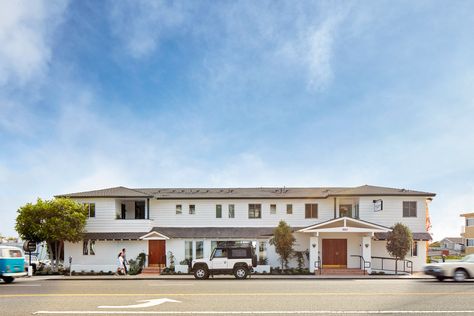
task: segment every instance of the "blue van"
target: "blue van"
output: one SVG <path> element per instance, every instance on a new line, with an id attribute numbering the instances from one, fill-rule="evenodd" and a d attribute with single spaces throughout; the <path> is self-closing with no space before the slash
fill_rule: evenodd
<path id="1" fill-rule="evenodd" d="M 20 248 L 16 247 L 8 246 L 0 246 L 0 278 L 2 278 L 5 283 L 9 283 L 13 282 L 14 278 L 19 277 L 25 276 L 28 274 L 25 270 L 25 260 L 23 252 Z"/>

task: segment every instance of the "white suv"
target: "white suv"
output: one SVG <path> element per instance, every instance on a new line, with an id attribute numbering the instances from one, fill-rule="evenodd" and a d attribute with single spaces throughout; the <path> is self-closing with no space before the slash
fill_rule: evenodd
<path id="1" fill-rule="evenodd" d="M 207 279 L 209 275 L 222 274 L 233 274 L 238 279 L 245 279 L 257 264 L 257 259 L 251 246 L 230 246 L 228 247 L 218 247 L 214 249 L 209 259 L 198 259 L 192 261 L 192 270 L 196 279 Z"/>

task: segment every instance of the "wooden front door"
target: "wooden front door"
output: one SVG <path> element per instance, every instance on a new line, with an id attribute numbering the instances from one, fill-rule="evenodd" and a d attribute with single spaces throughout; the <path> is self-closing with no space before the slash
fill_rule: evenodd
<path id="1" fill-rule="evenodd" d="M 155 265 L 166 264 L 166 247 L 165 240 L 149 240 L 149 265 Z"/>
<path id="2" fill-rule="evenodd" d="M 347 267 L 347 239 L 323 239 L 322 248 L 322 255 L 323 267 Z"/>

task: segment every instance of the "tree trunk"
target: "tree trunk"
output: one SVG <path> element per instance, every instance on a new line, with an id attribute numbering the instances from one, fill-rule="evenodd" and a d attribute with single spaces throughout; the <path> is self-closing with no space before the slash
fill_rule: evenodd
<path id="1" fill-rule="evenodd" d="M 57 272 L 58 268 L 58 254 L 59 250 L 58 243 L 59 242 L 55 241 L 55 261 L 53 267 L 53 271 L 56 272 Z"/>
<path id="2" fill-rule="evenodd" d="M 398 275 L 398 257 L 396 257 L 395 260 L 395 275 Z"/>

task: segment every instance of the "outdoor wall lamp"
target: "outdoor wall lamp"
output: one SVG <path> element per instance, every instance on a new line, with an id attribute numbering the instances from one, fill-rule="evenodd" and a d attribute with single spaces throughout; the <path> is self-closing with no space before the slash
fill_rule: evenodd
<path id="1" fill-rule="evenodd" d="M 314 244 L 313 242 L 312 247 L 315 248 L 316 246 L 315 242 Z"/>
<path id="2" fill-rule="evenodd" d="M 369 246 L 368 242 L 367 244 L 366 242 L 365 247 L 368 248 Z"/>

